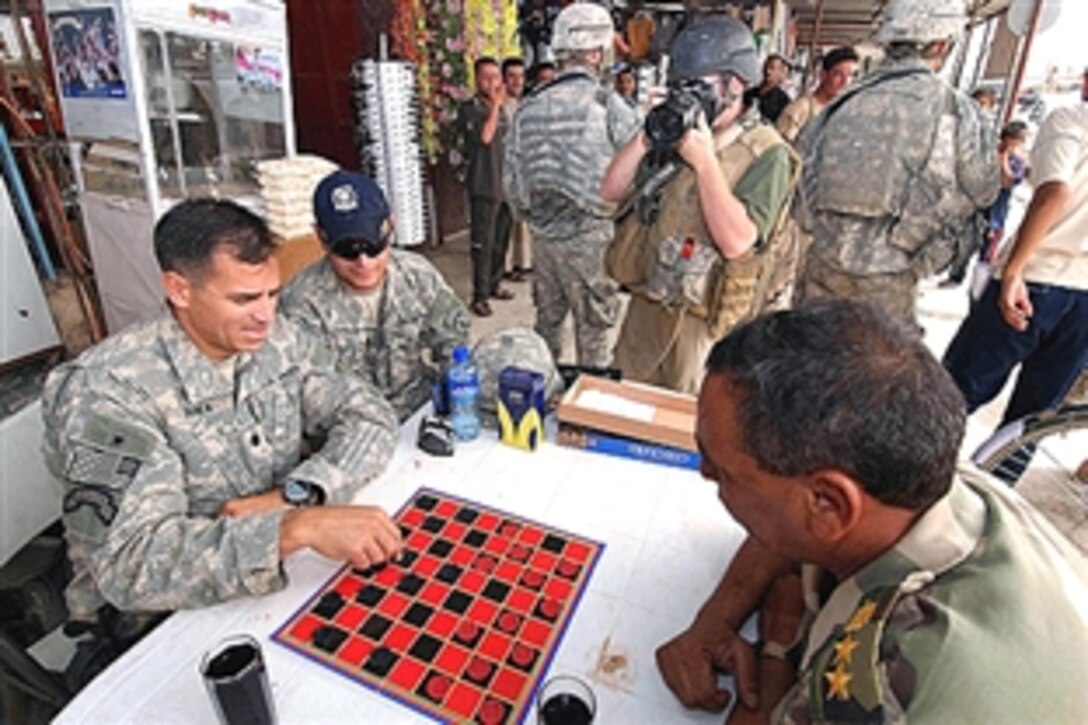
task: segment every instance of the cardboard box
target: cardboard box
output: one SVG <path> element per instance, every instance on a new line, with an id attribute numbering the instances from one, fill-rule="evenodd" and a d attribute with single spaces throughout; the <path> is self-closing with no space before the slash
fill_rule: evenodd
<path id="1" fill-rule="evenodd" d="M 644 442 L 560 422 L 558 430 L 557 443 L 561 445 L 620 457 L 687 469 L 698 470 L 702 461 L 699 453 L 660 444 Z"/>
<path id="2" fill-rule="evenodd" d="M 582 375 L 564 396 L 558 407 L 557 413 L 558 421 L 584 429 L 639 442 L 654 443 L 684 451 L 698 452 L 694 436 L 696 413 L 696 397 L 638 383 L 614 381 L 602 378 Z"/>

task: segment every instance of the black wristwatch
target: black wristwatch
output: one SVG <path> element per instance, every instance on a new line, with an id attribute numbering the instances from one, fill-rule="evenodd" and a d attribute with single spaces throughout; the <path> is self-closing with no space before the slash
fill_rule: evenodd
<path id="1" fill-rule="evenodd" d="M 288 479 L 281 488 L 283 500 L 290 505 L 297 507 L 302 507 L 320 505 L 324 502 L 324 493 L 321 487 L 306 481 L 295 479 Z"/>

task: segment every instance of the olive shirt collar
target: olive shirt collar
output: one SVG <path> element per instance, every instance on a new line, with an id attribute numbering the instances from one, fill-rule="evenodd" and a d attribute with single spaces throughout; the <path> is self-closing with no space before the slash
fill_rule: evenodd
<path id="1" fill-rule="evenodd" d="M 806 668 L 811 659 L 833 633 L 835 627 L 848 620 L 859 607 L 867 593 L 888 588 L 898 588 L 906 592 L 916 591 L 928 585 L 943 573 L 959 565 L 975 551 L 984 534 L 987 523 L 986 504 L 982 496 L 957 476 L 946 495 L 932 505 L 894 546 L 866 565 L 854 575 L 838 584 L 824 604 L 820 605 L 819 586 L 823 580 L 824 571 L 808 564 L 803 569 L 805 602 L 810 612 L 818 610 L 809 632 L 801 668 Z"/>

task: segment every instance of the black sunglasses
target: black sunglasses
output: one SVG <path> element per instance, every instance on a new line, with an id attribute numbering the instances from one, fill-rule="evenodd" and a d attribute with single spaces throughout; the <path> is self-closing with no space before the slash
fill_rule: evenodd
<path id="1" fill-rule="evenodd" d="M 359 256 L 364 255 L 370 258 L 376 258 L 388 247 L 393 232 L 391 228 L 379 240 L 373 240 L 362 238 L 349 238 L 340 240 L 330 248 L 330 252 L 340 258 L 351 261 L 356 260 Z"/>

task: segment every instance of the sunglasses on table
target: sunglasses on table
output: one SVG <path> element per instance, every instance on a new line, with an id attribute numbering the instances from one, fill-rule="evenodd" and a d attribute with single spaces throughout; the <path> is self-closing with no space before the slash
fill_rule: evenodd
<path id="1" fill-rule="evenodd" d="M 330 247 L 329 251 L 336 256 L 349 261 L 356 260 L 362 255 L 372 258 L 379 256 L 388 247 L 394 231 L 390 229 L 378 240 L 359 238 L 342 239 Z"/>

